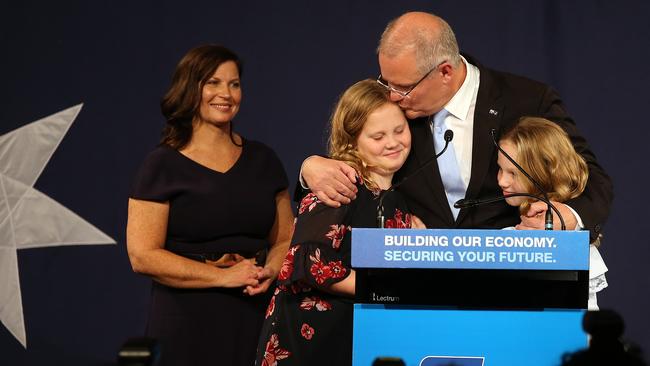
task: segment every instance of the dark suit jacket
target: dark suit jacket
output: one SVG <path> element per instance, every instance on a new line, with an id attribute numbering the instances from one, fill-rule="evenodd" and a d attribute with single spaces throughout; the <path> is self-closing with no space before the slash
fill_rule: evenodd
<path id="1" fill-rule="evenodd" d="M 585 139 L 579 134 L 574 122 L 568 115 L 558 94 L 547 85 L 522 77 L 485 68 L 469 57 L 465 56 L 468 61 L 480 69 L 480 84 L 475 108 L 471 176 L 465 198 L 482 198 L 502 195 L 497 182 L 497 154 L 490 135 L 491 129 L 496 129 L 499 135 L 508 129 L 523 116 L 540 116 L 556 122 L 567 131 L 576 150 L 585 158 L 589 168 L 589 178 L 585 192 L 579 197 L 568 203 L 581 217 L 593 240 L 597 237 L 608 214 L 613 197 L 613 187 L 610 179 L 597 162 Z M 501 202 L 461 210 L 455 222 L 448 204 L 436 161 L 397 188 L 404 194 L 413 213 L 420 217 L 428 228 L 486 228 L 499 229 L 520 223 L 518 209 Z M 434 155 L 433 141 L 427 118 L 419 118 L 409 122 L 412 135 L 412 152 L 394 181 L 398 182 L 422 165 Z"/>

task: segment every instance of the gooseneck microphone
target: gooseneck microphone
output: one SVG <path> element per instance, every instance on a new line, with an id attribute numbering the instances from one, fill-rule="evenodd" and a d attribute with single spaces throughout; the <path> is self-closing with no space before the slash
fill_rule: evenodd
<path id="1" fill-rule="evenodd" d="M 521 193 L 517 193 L 512 195 L 507 195 L 507 197 L 522 196 L 527 196 L 539 199 L 547 204 L 547 208 L 545 216 L 545 230 L 553 230 L 553 215 L 551 209 L 557 213 L 562 225 L 562 230 L 565 230 L 564 220 L 555 206 L 549 200 L 546 190 L 531 176 L 508 154 L 499 146 L 496 137 L 496 130 L 491 128 L 491 135 L 493 143 L 500 152 L 523 174 L 531 181 L 543 196 L 544 199 L 534 195 L 530 195 Z"/>
<path id="2" fill-rule="evenodd" d="M 383 203 L 384 198 L 391 192 L 401 185 L 409 179 L 418 173 L 442 155 L 447 149 L 450 143 L 453 139 L 453 135 L 454 135 L 452 130 L 446 130 L 444 134 L 444 138 L 445 144 L 442 150 L 437 154 L 428 160 L 413 172 L 396 183 L 392 185 L 389 189 L 381 193 L 378 204 L 377 209 L 377 215 L 376 222 L 378 228 L 384 228 L 385 222 L 384 210 Z"/>
<path id="3" fill-rule="evenodd" d="M 480 199 L 461 199 L 454 203 L 454 207 L 462 209 L 464 208 L 468 208 L 501 201 L 511 197 L 531 197 L 546 203 L 558 216 L 560 220 L 562 230 L 566 230 L 565 223 L 563 218 L 558 209 L 545 197 L 526 193 L 514 193 L 505 195 L 488 198 Z"/>

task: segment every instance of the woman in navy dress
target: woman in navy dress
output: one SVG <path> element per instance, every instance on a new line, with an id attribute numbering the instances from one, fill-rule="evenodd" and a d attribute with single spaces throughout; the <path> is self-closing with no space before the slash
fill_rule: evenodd
<path id="1" fill-rule="evenodd" d="M 402 166 L 410 150 L 411 137 L 407 121 L 399 107 L 390 101 L 387 90 L 373 80 L 368 79 L 354 84 L 341 97 L 332 117 L 329 147 L 330 156 L 346 162 L 358 171 L 358 191 L 356 199 L 349 204 L 334 208 L 324 204 L 311 192 L 301 201 L 293 239 L 278 278 L 277 286 L 268 308 L 257 351 L 256 366 L 290 365 L 350 365 L 352 361 L 352 306 L 355 289 L 355 272 L 350 266 L 350 235 L 352 227 L 375 227 L 378 199 L 391 186 L 393 174 Z M 422 229 L 421 222 L 409 214 L 405 202 L 397 192 L 389 192 L 383 202 L 387 228 L 410 228 L 415 220 Z"/>
<path id="2" fill-rule="evenodd" d="M 282 165 L 275 153 L 262 143 L 246 139 L 232 131 L 232 121 L 239 110 L 241 99 L 241 61 L 232 51 L 220 46 L 207 45 L 191 49 L 178 64 L 170 87 L 161 104 L 166 123 L 161 144 L 147 156 L 135 179 L 129 201 L 127 232 L 128 253 L 134 271 L 153 278 L 151 301 L 146 334 L 158 340 L 161 346 L 160 365 L 251 365 L 254 360 L 256 344 L 268 300 L 267 289 L 277 276 L 290 239 L 293 219 L 287 187 L 287 178 Z"/>

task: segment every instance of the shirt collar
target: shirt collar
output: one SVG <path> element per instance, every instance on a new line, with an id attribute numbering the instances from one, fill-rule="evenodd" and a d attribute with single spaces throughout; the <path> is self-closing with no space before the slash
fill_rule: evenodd
<path id="1" fill-rule="evenodd" d="M 470 64 L 463 56 L 460 56 L 466 67 L 467 73 L 465 79 L 460 88 L 444 108 L 453 116 L 462 121 L 466 120 L 472 103 L 474 99 L 474 95 L 478 85 L 478 70 L 475 66 Z"/>

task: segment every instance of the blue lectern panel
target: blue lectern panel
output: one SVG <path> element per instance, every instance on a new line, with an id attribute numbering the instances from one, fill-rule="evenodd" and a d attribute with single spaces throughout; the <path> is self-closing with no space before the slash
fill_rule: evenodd
<path id="1" fill-rule="evenodd" d="M 355 304 L 354 309 L 354 343 L 353 366 L 370 366 L 376 356 L 390 356 L 402 358 L 408 366 L 448 365 L 453 360 L 455 365 L 488 366 L 540 366 L 559 365 L 562 353 L 574 351 L 587 346 L 586 334 L 581 330 L 581 322 L 584 311 L 578 310 L 517 311 L 473 310 L 452 310 L 428 309 L 424 307 L 404 307 Z"/>
<path id="2" fill-rule="evenodd" d="M 507 230 L 452 230 L 438 229 L 416 230 L 376 229 L 352 229 L 352 266 L 356 268 L 411 268 L 484 269 L 560 270 L 587 270 L 589 257 L 588 231 L 545 231 L 539 230 L 529 231 Z"/>

